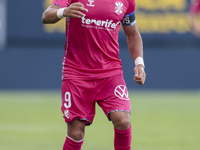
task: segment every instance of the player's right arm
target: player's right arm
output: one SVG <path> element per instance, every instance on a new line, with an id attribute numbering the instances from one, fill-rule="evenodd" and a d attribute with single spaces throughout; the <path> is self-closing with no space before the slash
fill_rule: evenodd
<path id="1" fill-rule="evenodd" d="M 88 12 L 88 9 L 84 8 L 84 5 L 82 3 L 78 2 L 77 3 L 73 3 L 69 6 L 64 8 L 64 10 L 62 15 L 65 17 L 66 17 L 73 18 L 71 17 L 77 18 L 81 18 L 85 16 L 84 12 Z M 44 12 L 42 16 L 42 23 L 47 24 L 52 24 L 58 22 L 60 19 L 57 14 L 57 11 L 60 9 L 62 9 L 58 6 L 53 4 L 49 6 Z"/>

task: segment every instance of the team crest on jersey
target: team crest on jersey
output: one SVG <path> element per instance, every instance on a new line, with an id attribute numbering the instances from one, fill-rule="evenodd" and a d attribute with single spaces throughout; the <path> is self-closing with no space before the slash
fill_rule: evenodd
<path id="1" fill-rule="evenodd" d="M 124 85 L 120 85 L 116 87 L 114 91 L 114 94 L 119 98 L 125 100 L 129 100 L 129 95 L 127 89 L 128 88 Z"/>
<path id="2" fill-rule="evenodd" d="M 96 5 L 93 4 L 95 0 L 88 0 L 89 4 L 86 5 L 89 6 L 94 7 Z"/>
<path id="3" fill-rule="evenodd" d="M 119 14 L 123 13 L 123 3 L 119 1 L 118 0 L 115 4 L 115 11 L 118 15 Z"/>

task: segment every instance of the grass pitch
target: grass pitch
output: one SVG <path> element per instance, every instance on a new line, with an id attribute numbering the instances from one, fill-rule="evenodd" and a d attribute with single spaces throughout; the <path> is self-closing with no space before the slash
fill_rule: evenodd
<path id="1" fill-rule="evenodd" d="M 132 123 L 133 133 L 132 150 L 200 150 L 200 92 L 191 91 L 175 92 L 142 91 L 138 92 L 129 92 L 132 106 Z M 60 110 L 61 100 L 59 91 L 45 91 L 41 92 L 33 91 L 0 91 L 0 150 L 61 150 L 66 134 L 66 126 Z M 108 121 L 101 109 L 97 105 L 96 116 L 93 123 L 90 127 L 86 127 L 86 135 L 82 150 L 113 150 L 113 130 L 112 123 Z"/>

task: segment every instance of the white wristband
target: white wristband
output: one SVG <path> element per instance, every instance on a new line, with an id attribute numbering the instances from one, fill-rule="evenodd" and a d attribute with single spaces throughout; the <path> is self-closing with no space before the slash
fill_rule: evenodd
<path id="1" fill-rule="evenodd" d="M 144 61 L 142 57 L 137 57 L 135 60 L 135 66 L 139 65 L 140 64 L 144 66 L 145 66 L 144 63 Z"/>
<path id="2" fill-rule="evenodd" d="M 61 19 L 64 17 L 63 14 L 65 8 L 61 8 L 60 9 L 59 8 L 57 12 L 57 16 L 60 20 Z"/>

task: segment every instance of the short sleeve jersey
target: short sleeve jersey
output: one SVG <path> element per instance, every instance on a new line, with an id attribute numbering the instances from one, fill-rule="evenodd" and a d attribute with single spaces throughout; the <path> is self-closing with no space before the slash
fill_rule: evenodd
<path id="1" fill-rule="evenodd" d="M 77 2 L 81 2 L 88 11 L 83 18 L 66 18 L 66 36 L 65 51 L 63 59 L 63 79 L 85 79 L 85 80 L 106 78 L 118 74 L 123 74 L 122 67 L 122 63 L 119 57 L 118 33 L 120 29 L 120 24 L 122 23 L 127 26 L 131 26 L 135 24 L 134 18 L 127 20 L 127 18 L 133 15 L 135 16 L 135 0 L 76 0 L 53 0 L 52 4 L 56 5 L 62 8 L 67 7 L 72 3 Z"/>
<path id="2" fill-rule="evenodd" d="M 200 0 L 193 0 L 190 7 L 190 12 L 193 13 L 200 13 Z"/>

